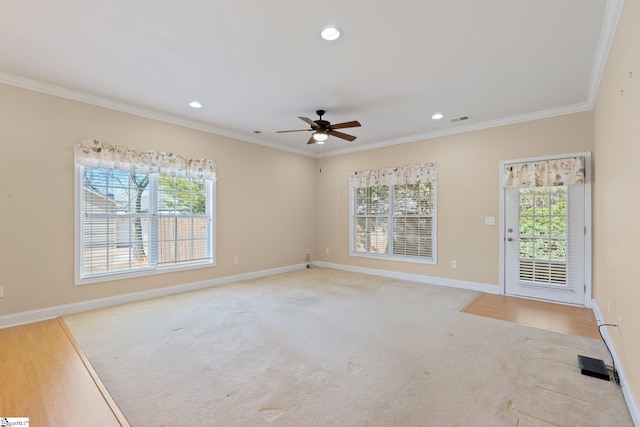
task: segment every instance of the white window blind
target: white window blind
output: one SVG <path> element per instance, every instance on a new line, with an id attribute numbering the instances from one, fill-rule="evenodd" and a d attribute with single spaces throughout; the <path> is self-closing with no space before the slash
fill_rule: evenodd
<path id="1" fill-rule="evenodd" d="M 149 207 L 149 176 L 145 174 L 132 174 L 120 171 L 95 168 L 82 168 L 81 207 L 81 276 L 86 277 L 109 273 L 136 270 L 149 268 L 150 262 L 149 232 L 151 221 L 151 213 Z"/>
<path id="2" fill-rule="evenodd" d="M 393 186 L 393 254 L 396 255 L 429 258 L 433 258 L 433 227 L 434 199 L 433 182 L 416 184 L 397 185 Z"/>

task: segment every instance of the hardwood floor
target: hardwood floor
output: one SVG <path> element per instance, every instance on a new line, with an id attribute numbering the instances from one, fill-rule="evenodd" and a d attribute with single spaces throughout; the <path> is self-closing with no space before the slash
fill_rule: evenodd
<path id="1" fill-rule="evenodd" d="M 55 319 L 10 328 L 0 329 L 0 342 L 2 346 L 0 353 L 0 417 L 28 417 L 30 425 L 37 426 L 85 427 L 85 426 L 108 427 L 130 426 L 115 404 L 78 347 L 61 319 Z"/>
<path id="2" fill-rule="evenodd" d="M 591 309 L 552 303 L 509 296 L 482 293 L 463 309 L 462 312 L 502 320 L 553 331 L 592 338 L 600 339 L 597 322 Z"/>
<path id="3" fill-rule="evenodd" d="M 2 348 L 0 355 L 0 417 L 28 417 L 32 426 L 67 427 L 85 426 L 108 427 L 130 426 L 110 396 L 61 319 L 54 319 L 0 330 L 0 341 Z M 599 338 L 596 321 L 592 311 L 588 309 L 506 296 L 482 293 L 464 308 L 463 312 L 591 338 Z"/>

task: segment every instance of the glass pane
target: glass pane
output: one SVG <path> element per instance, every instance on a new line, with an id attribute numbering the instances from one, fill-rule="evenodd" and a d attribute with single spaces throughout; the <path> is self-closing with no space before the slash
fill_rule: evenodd
<path id="1" fill-rule="evenodd" d="M 520 216 L 529 216 L 533 215 L 533 204 L 534 206 L 533 190 L 529 189 L 522 189 L 519 191 L 520 195 L 519 201 L 520 205 Z"/>
<path id="2" fill-rule="evenodd" d="M 433 191 L 431 183 L 427 184 L 418 184 L 396 185 L 394 188 L 394 215 L 432 215 L 433 205 Z"/>
<path id="3" fill-rule="evenodd" d="M 532 236 L 534 231 L 533 220 L 534 220 L 532 216 L 521 216 L 520 219 L 520 223 L 519 232 L 521 236 Z"/>
<path id="4" fill-rule="evenodd" d="M 545 215 L 546 216 L 536 216 L 534 220 L 534 235 L 539 236 L 548 236 L 550 233 L 550 221 L 549 217 Z"/>
<path id="5" fill-rule="evenodd" d="M 563 239 L 561 240 L 551 240 L 550 245 L 550 259 L 556 261 L 567 261 L 567 241 Z"/>
<path id="6" fill-rule="evenodd" d="M 548 189 L 542 188 L 535 191 L 534 202 L 534 208 L 539 216 L 540 215 L 549 214 L 550 199 L 550 195 Z"/>
<path id="7" fill-rule="evenodd" d="M 530 238 L 521 238 L 520 241 L 520 258 L 533 259 L 534 257 L 534 240 Z"/>
<path id="8" fill-rule="evenodd" d="M 388 249 L 388 226 L 386 218 L 372 217 L 367 217 L 363 218 L 356 218 L 355 251 L 374 253 L 387 253 Z"/>
<path id="9" fill-rule="evenodd" d="M 549 239 L 536 238 L 538 239 L 534 239 L 534 258 L 539 259 L 549 259 L 550 253 L 550 243 Z"/>
<path id="10" fill-rule="evenodd" d="M 551 216 L 551 236 L 566 236 L 567 230 L 566 220 L 566 216 Z"/>
<path id="11" fill-rule="evenodd" d="M 554 190 L 551 196 L 551 204 L 552 208 L 551 210 L 551 214 L 565 216 L 566 214 L 566 190 L 563 186 Z"/>
<path id="12" fill-rule="evenodd" d="M 206 215 L 206 181 L 190 178 L 178 178 L 174 177 L 160 176 L 158 179 L 158 205 L 159 213 L 178 214 L 187 214 Z"/>

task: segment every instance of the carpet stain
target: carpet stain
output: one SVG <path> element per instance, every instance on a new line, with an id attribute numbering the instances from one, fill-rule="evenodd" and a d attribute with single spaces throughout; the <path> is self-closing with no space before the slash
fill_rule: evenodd
<path id="1" fill-rule="evenodd" d="M 502 412 L 503 412 L 507 413 L 512 411 L 514 409 L 513 407 L 513 403 L 512 399 L 507 399 L 506 401 L 501 404 L 496 415 Z"/>
<path id="2" fill-rule="evenodd" d="M 361 369 L 361 366 L 353 362 L 349 362 L 348 369 L 351 374 L 353 374 L 357 372 Z"/>
<path id="3" fill-rule="evenodd" d="M 264 408 L 259 411 L 268 423 L 274 420 L 284 412 L 285 411 L 279 408 Z"/>

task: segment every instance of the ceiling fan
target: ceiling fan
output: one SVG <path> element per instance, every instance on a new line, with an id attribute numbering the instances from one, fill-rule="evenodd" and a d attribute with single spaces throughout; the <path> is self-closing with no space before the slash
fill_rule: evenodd
<path id="1" fill-rule="evenodd" d="M 311 129 L 277 131 L 277 133 L 281 133 L 307 131 L 312 131 L 313 133 L 307 144 L 311 144 L 315 143 L 322 144 L 326 141 L 329 135 L 344 139 L 348 141 L 353 141 L 357 137 L 336 131 L 335 129 L 340 129 L 354 127 L 360 127 L 361 125 L 358 121 L 354 121 L 332 124 L 328 121 L 321 119 L 325 112 L 324 110 L 317 110 L 316 113 L 320 118 L 317 120 L 312 120 L 308 118 L 299 116 L 300 119 L 310 125 Z"/>

